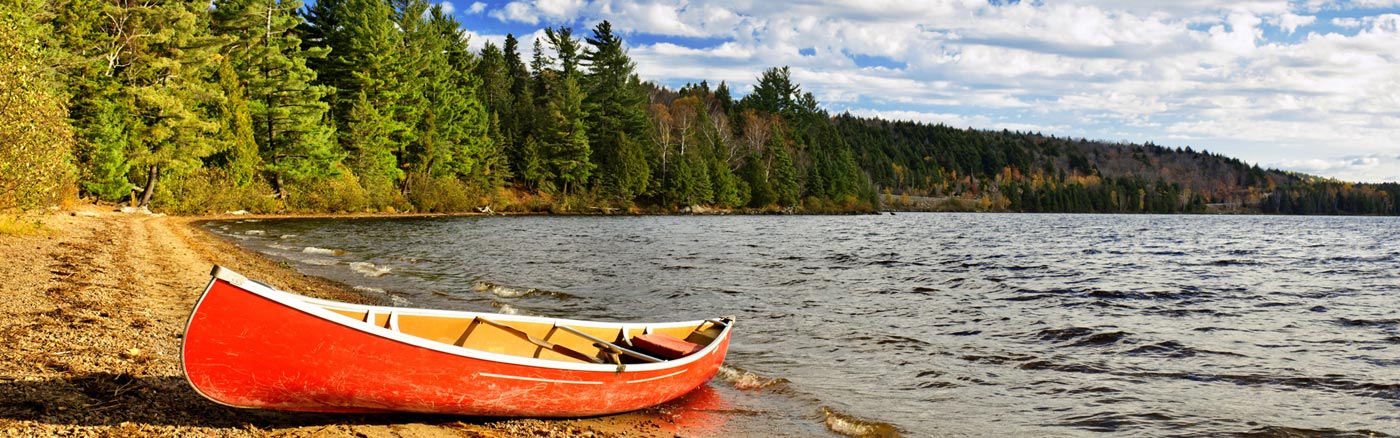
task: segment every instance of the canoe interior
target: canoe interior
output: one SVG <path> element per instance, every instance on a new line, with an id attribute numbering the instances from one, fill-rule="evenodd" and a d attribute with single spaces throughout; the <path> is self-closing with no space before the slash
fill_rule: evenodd
<path id="1" fill-rule="evenodd" d="M 369 324 L 435 342 L 499 354 L 568 362 L 589 363 L 589 358 L 596 358 L 607 364 L 619 359 L 622 363 L 638 363 L 637 359 L 626 356 L 614 358 L 592 340 L 560 328 L 553 323 L 544 322 L 492 319 L 486 322 L 480 317 L 425 315 L 391 312 L 387 309 L 370 310 L 325 308 L 330 311 Z M 646 333 L 662 333 L 706 347 L 719 336 L 725 326 L 711 321 L 705 321 L 695 325 L 630 325 L 625 327 L 569 326 L 574 329 L 627 348 L 633 348 L 630 339 L 634 336 Z M 564 347 L 564 352 L 548 349 L 511 330 L 517 330 L 546 343 Z"/>

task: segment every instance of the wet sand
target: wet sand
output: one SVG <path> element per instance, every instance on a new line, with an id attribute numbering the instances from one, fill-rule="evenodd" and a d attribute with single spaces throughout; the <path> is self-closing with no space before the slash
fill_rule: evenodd
<path id="1" fill-rule="evenodd" d="M 670 437 L 694 435 L 660 412 L 648 411 L 596 418 L 555 420 L 479 418 L 404 414 L 378 415 L 336 415 L 274 412 L 224 407 L 202 398 L 185 383 L 179 364 L 180 341 L 189 312 L 207 282 L 211 265 L 219 264 L 287 290 L 316 297 L 361 302 L 369 299 L 332 282 L 310 277 L 214 237 L 192 224 L 207 218 L 171 217 L 120 213 L 109 207 L 82 206 L 41 217 L 46 232 L 28 236 L 0 236 L 0 355 L 0 436 L 69 436 L 94 437 L 159 436 L 276 437 L 555 437 L 578 436 L 613 437 Z"/>

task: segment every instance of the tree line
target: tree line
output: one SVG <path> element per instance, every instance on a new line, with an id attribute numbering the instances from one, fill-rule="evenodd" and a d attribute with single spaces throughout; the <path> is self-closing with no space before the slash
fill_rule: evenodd
<path id="1" fill-rule="evenodd" d="M 780 66 L 760 72 L 752 91 L 737 99 L 727 84 L 702 82 L 673 89 L 640 80 L 623 41 L 605 20 L 582 34 L 569 27 L 547 27 L 528 49 L 514 36 L 473 51 L 460 22 L 428 0 L 319 0 L 308 6 L 297 0 L 0 0 L 0 141 L 0 208 L 31 208 L 59 198 L 86 197 L 189 214 L 232 210 L 337 212 L 380 211 L 453 212 L 489 207 L 497 211 L 601 211 L 672 212 L 700 207 L 744 211 L 868 212 L 883 208 L 1050 212 L 1206 212 L 1225 206 L 1272 213 L 1397 214 L 1395 185 L 1345 184 L 1251 166 L 1220 155 L 1148 145 L 1128 145 L 830 114 Z"/>
<path id="2" fill-rule="evenodd" d="M 1188 147 L 1170 148 L 1151 144 L 1124 144 L 1049 136 L 1038 133 L 963 129 L 937 124 L 859 118 L 842 114 L 832 120 L 875 185 L 882 188 L 883 208 L 922 210 L 1102 213 L 1223 213 L 1400 215 L 1400 185 L 1348 183 L 1251 165 L 1237 159 Z"/>
<path id="3" fill-rule="evenodd" d="M 42 3 L 7 1 L 6 14 L 25 15 L 28 34 L 11 39 L 27 50 L 41 47 L 44 54 L 22 60 L 47 72 L 43 95 L 69 110 L 66 120 L 50 117 L 45 123 L 71 130 L 68 174 L 80 196 L 189 213 L 241 208 L 256 211 L 466 211 L 487 205 L 499 210 L 585 211 L 589 208 L 669 211 L 696 206 L 754 210 L 807 209 L 873 210 L 877 201 L 845 146 L 824 141 L 827 115 L 778 68 L 764 73 L 757 93 L 735 101 L 724 84 L 713 91 L 705 84 L 676 91 L 641 81 L 620 37 L 603 21 L 581 38 L 569 27 L 550 28 L 527 49 L 513 36 L 474 52 L 459 21 L 427 0 L 321 0 L 307 6 L 296 0 L 238 0 L 190 1 L 58 0 Z"/>

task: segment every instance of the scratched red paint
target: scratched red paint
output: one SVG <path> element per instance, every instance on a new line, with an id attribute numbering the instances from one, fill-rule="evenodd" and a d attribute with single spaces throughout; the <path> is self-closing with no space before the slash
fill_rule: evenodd
<path id="1" fill-rule="evenodd" d="M 649 407 L 680 397 L 712 379 L 724 359 L 729 339 L 727 328 L 706 356 L 677 367 L 621 372 L 566 369 L 499 362 L 426 348 L 356 329 L 275 301 L 218 278 L 212 282 L 191 317 L 184 339 L 182 358 L 187 379 L 198 392 L 215 402 L 238 407 L 319 412 L 415 412 L 483 416 L 577 417 L 617 413 Z"/>

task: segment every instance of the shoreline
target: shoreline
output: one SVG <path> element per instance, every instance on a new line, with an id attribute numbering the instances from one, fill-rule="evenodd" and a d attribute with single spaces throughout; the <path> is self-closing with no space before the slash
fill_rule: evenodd
<path id="1" fill-rule="evenodd" d="M 45 231 L 29 236 L 0 235 L 0 254 L 10 262 L 0 266 L 1 315 L 0 334 L 10 341 L 0 344 L 0 436 L 145 436 L 310 437 L 349 436 L 392 437 L 552 437 L 556 436 L 641 437 L 691 436 L 663 412 L 653 409 L 602 417 L 574 419 L 506 419 L 407 414 L 348 415 L 262 411 L 225 407 L 200 397 L 184 380 L 179 361 L 180 340 L 190 310 L 208 281 L 208 270 L 215 264 L 234 267 L 241 273 L 289 291 L 320 298 L 366 303 L 376 300 L 330 280 L 309 276 L 201 230 L 198 224 L 210 220 L 333 217 L 438 217 L 482 214 L 424 215 L 216 215 L 187 217 L 115 212 L 109 207 L 82 205 L 40 216 Z"/>

